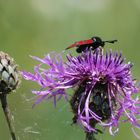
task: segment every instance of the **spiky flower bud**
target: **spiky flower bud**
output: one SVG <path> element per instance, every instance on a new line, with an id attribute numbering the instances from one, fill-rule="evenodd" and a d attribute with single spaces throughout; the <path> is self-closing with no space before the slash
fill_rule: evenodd
<path id="1" fill-rule="evenodd" d="M 0 94 L 7 94 L 11 92 L 11 91 L 16 89 L 20 82 L 19 77 L 19 73 L 17 69 L 17 65 L 14 62 L 13 58 L 12 58 L 7 54 L 3 52 L 0 52 Z"/>

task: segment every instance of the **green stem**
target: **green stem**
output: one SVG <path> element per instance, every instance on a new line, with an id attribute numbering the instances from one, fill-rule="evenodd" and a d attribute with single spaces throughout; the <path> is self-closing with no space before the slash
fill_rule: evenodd
<path id="1" fill-rule="evenodd" d="M 16 140 L 16 138 L 13 124 L 12 123 L 12 117 L 10 111 L 9 107 L 8 109 L 7 98 L 6 100 L 7 95 L 4 93 L 3 92 L 0 96 L 2 106 L 5 117 L 8 125 L 9 129 L 12 139 L 12 140 Z"/>
<path id="2" fill-rule="evenodd" d="M 84 140 L 96 140 L 96 138 L 94 136 L 93 132 L 86 132 L 86 139 Z"/>

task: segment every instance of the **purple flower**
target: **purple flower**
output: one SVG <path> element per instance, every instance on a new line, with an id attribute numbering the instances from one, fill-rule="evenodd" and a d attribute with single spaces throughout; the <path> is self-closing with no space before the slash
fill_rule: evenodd
<path id="1" fill-rule="evenodd" d="M 40 102 L 45 98 L 46 99 L 54 98 L 54 104 L 58 100 L 63 96 L 67 100 L 67 95 L 66 90 L 70 88 L 74 88 L 75 92 L 70 100 L 71 107 L 74 114 L 73 123 L 77 123 L 80 124 L 87 134 L 96 133 L 101 131 L 95 128 L 96 123 L 97 124 L 103 127 L 109 127 L 109 131 L 112 136 L 118 131 L 120 122 L 129 122 L 133 126 L 140 128 L 139 119 L 137 118 L 140 113 L 140 103 L 139 98 L 135 96 L 135 98 L 132 96 L 138 93 L 139 89 L 136 85 L 136 81 L 132 78 L 131 71 L 132 64 L 129 62 L 125 64 L 125 59 L 122 58 L 122 54 L 108 52 L 104 55 L 99 53 L 98 51 L 94 52 L 90 51 L 87 51 L 75 57 L 67 54 L 67 61 L 64 63 L 60 54 L 56 55 L 54 52 L 52 59 L 49 53 L 45 58 L 41 59 L 37 57 L 31 57 L 41 63 L 34 68 L 34 73 L 26 72 L 21 73 L 26 80 L 30 80 L 36 82 L 41 86 L 41 90 L 37 91 L 31 91 L 39 97 L 35 103 L 36 104 Z M 46 65 L 47 69 L 43 67 Z"/>

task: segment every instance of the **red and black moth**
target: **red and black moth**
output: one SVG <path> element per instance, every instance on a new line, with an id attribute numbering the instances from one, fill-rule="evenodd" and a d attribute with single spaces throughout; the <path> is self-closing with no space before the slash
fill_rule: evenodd
<path id="1" fill-rule="evenodd" d="M 86 50 L 86 49 L 90 49 L 90 47 L 93 51 L 94 50 L 99 47 L 104 47 L 105 43 L 114 43 L 118 41 L 116 40 L 114 40 L 102 41 L 103 40 L 99 37 L 92 37 L 92 38 L 87 40 L 83 40 L 76 42 L 68 47 L 67 46 L 66 50 L 71 48 L 75 48 L 76 47 L 77 54 L 78 53 L 80 53 Z"/>

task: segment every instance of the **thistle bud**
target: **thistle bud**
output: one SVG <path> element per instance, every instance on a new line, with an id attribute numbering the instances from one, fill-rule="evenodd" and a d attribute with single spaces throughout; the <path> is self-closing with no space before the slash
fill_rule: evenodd
<path id="1" fill-rule="evenodd" d="M 16 89 L 20 82 L 19 77 L 19 73 L 17 69 L 17 66 L 14 62 L 13 58 L 12 58 L 7 54 L 3 52 L 0 52 L 0 94 L 7 94 Z"/>

